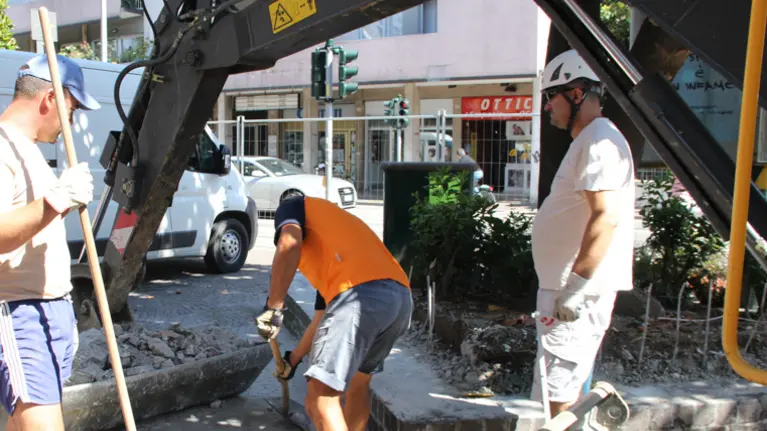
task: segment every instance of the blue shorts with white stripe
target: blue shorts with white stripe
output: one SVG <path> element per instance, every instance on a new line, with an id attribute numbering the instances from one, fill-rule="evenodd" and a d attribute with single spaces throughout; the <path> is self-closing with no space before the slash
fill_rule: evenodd
<path id="1" fill-rule="evenodd" d="M 64 381 L 70 377 L 72 370 L 72 364 L 77 347 L 78 337 L 72 301 L 67 297 L 50 300 L 30 300 L 6 302 L 0 303 L 0 401 L 8 413 L 12 415 L 18 402 L 46 405 L 61 403 Z"/>

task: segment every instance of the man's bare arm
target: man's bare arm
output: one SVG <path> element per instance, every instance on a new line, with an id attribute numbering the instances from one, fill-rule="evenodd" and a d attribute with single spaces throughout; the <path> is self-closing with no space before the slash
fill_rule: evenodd
<path id="1" fill-rule="evenodd" d="M 581 245 L 580 251 L 574 263 L 572 271 L 585 279 L 590 279 L 607 252 L 619 219 L 618 210 L 618 197 L 616 191 L 583 191 L 591 211 L 591 215 L 587 223 Z"/>
<path id="2" fill-rule="evenodd" d="M 284 307 L 284 299 L 297 270 L 301 258 L 302 232 L 301 227 L 295 224 L 288 224 L 282 226 L 280 235 L 272 265 L 269 298 L 267 304 L 268 308 L 281 309 Z"/>
<path id="3" fill-rule="evenodd" d="M 25 244 L 59 215 L 55 210 L 42 199 L 39 199 L 29 204 L 0 215 L 0 253 L 8 253 L 19 248 Z"/>

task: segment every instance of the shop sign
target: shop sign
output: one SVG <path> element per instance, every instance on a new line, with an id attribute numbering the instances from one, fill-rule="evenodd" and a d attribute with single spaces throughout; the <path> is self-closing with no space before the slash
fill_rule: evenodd
<path id="1" fill-rule="evenodd" d="M 484 97 L 466 97 L 462 98 L 462 114 L 513 114 L 532 113 L 533 103 L 532 96 L 488 96 Z M 491 117 L 467 118 L 464 120 L 470 120 L 505 119 L 519 121 L 531 120 L 531 117 Z"/>

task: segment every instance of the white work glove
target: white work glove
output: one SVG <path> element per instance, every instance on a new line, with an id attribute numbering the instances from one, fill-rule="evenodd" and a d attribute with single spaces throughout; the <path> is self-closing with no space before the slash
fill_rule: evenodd
<path id="1" fill-rule="evenodd" d="M 585 299 L 584 291 L 589 280 L 582 278 L 578 274 L 571 272 L 565 285 L 563 290 L 555 300 L 554 317 L 560 321 L 569 322 L 576 321 L 580 316 L 585 304 Z"/>
<path id="2" fill-rule="evenodd" d="M 270 309 L 265 306 L 261 314 L 257 316 L 255 320 L 257 328 L 261 337 L 268 341 L 269 340 L 276 337 L 280 330 L 283 323 L 283 314 L 284 310 L 278 309 Z"/>
<path id="3" fill-rule="evenodd" d="M 92 201 L 94 188 L 93 183 L 93 178 L 89 170 L 87 163 L 84 162 L 64 170 L 59 178 L 52 188 L 45 196 L 46 202 L 56 211 L 61 214 L 71 209 L 86 205 Z"/>

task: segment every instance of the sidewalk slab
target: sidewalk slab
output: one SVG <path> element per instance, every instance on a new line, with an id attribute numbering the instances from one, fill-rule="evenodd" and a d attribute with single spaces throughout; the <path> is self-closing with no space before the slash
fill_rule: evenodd
<path id="1" fill-rule="evenodd" d="M 459 391 L 441 380 L 413 349 L 398 342 L 385 362 L 384 372 L 372 380 L 372 411 L 369 429 L 375 431 L 517 430 L 522 431 L 538 430 L 544 422 L 542 405 L 521 396 L 497 396 L 490 398 L 462 398 Z M 759 384 L 705 381 L 671 385 L 655 385 L 639 387 L 615 386 L 630 406 L 630 419 L 622 429 L 628 431 L 687 429 L 699 431 L 767 429 L 767 390 Z M 316 292 L 302 275 L 298 274 L 288 292 L 285 326 L 298 337 L 302 334 L 314 312 L 313 307 Z"/>

